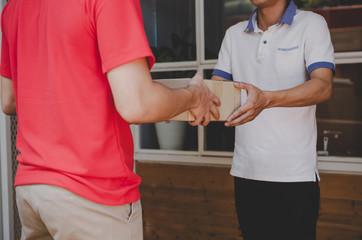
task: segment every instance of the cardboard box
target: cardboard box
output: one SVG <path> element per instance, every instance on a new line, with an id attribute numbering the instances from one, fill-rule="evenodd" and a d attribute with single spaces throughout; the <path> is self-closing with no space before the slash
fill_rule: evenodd
<path id="1" fill-rule="evenodd" d="M 209 80 L 205 79 L 204 82 L 215 95 L 219 98 L 221 102 L 221 106 L 219 107 L 220 117 L 219 121 L 225 121 L 234 111 L 240 107 L 241 103 L 241 90 L 233 86 L 234 81 L 227 81 Z M 187 78 L 182 79 L 168 79 L 154 80 L 170 88 L 187 88 L 188 84 L 191 79 Z M 192 121 L 196 118 L 188 111 L 186 111 L 169 120 L 178 121 Z M 211 121 L 216 121 L 212 115 Z"/>

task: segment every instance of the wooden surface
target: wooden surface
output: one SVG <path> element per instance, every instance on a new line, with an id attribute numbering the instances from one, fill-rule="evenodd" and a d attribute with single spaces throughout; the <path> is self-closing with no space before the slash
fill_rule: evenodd
<path id="1" fill-rule="evenodd" d="M 136 171 L 142 178 L 142 183 L 140 187 L 142 198 L 144 229 L 144 240 L 151 240 L 157 239 L 162 240 L 242 240 L 238 225 L 234 204 L 233 179 L 229 173 L 229 167 L 220 167 L 153 163 L 145 162 L 136 162 Z M 320 217 L 318 222 L 317 235 L 317 240 L 362 240 L 362 176 L 330 174 L 321 174 L 321 202 Z"/>
<path id="2" fill-rule="evenodd" d="M 326 174 L 321 174 L 321 180 L 320 184 L 321 192 L 321 205 L 317 231 L 318 240 L 358 240 L 362 239 L 362 176 L 354 175 Z"/>

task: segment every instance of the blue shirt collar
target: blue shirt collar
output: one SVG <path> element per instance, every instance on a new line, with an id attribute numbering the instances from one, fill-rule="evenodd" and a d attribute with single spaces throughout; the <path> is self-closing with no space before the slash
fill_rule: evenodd
<path id="1" fill-rule="evenodd" d="M 297 7 L 294 3 L 293 0 L 291 0 L 286 10 L 285 11 L 279 24 L 284 23 L 291 25 L 293 21 L 295 15 L 297 11 Z M 257 8 L 253 13 L 250 18 L 246 29 L 245 30 L 255 31 L 253 23 L 255 21 L 256 23 Z"/>

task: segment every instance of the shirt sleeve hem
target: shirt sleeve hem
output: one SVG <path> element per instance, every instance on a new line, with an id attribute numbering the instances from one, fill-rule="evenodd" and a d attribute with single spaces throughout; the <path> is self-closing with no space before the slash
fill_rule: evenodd
<path id="1" fill-rule="evenodd" d="M 7 78 L 12 79 L 12 77 L 11 73 L 2 69 L 0 71 L 0 75 L 3 77 Z"/>
<path id="2" fill-rule="evenodd" d="M 132 56 L 126 57 L 128 56 L 123 56 L 119 58 L 115 59 L 109 60 L 103 63 L 102 69 L 104 74 L 105 74 L 114 68 L 119 66 L 133 61 L 142 58 L 147 58 L 149 70 L 150 68 L 150 71 L 155 63 L 155 58 L 152 53 L 150 53 L 143 51 L 142 53 L 136 54 L 133 51 Z"/>
<path id="3" fill-rule="evenodd" d="M 213 73 L 212 74 L 212 75 L 216 75 L 224 78 L 228 80 L 232 80 L 232 76 L 231 74 L 224 71 L 218 69 L 214 69 Z"/>
<path id="4" fill-rule="evenodd" d="M 333 75 L 335 75 L 335 65 L 333 63 L 329 62 L 316 62 L 308 66 L 308 72 L 309 74 L 314 70 L 318 68 L 328 68 L 332 70 L 333 71 Z"/>

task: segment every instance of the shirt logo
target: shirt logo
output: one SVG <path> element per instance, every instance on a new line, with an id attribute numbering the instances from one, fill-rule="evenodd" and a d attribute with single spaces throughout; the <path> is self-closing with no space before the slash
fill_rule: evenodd
<path id="1" fill-rule="evenodd" d="M 285 52 L 295 50 L 299 48 L 299 46 L 293 46 L 295 47 L 285 48 L 277 48 L 278 51 L 284 51 Z"/>

